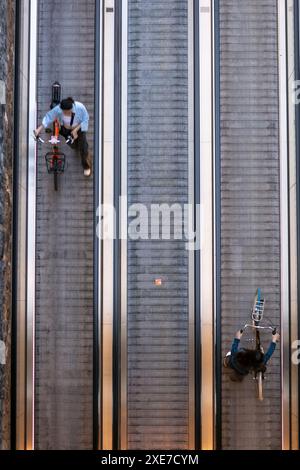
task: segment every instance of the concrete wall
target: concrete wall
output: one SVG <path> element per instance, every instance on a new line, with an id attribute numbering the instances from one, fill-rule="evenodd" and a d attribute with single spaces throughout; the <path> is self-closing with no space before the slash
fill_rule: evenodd
<path id="1" fill-rule="evenodd" d="M 12 215 L 12 168 L 13 146 L 13 78 L 14 56 L 14 0 L 0 0 L 0 449 L 8 449 L 10 445 L 10 343 L 11 321 L 11 247 L 12 233 L 11 229 Z"/>

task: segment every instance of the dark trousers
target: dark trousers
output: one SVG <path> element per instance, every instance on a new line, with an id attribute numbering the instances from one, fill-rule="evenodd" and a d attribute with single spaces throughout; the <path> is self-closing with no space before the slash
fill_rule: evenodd
<path id="1" fill-rule="evenodd" d="M 81 158 L 83 169 L 87 169 L 91 168 L 91 164 L 89 152 L 88 148 L 88 144 L 86 136 L 86 132 L 82 132 L 80 129 L 78 132 L 78 137 L 74 142 L 73 144 L 68 144 L 71 148 L 79 150 Z M 66 139 L 68 138 L 71 133 L 71 130 L 66 128 L 62 125 L 60 129 L 60 134 Z"/>

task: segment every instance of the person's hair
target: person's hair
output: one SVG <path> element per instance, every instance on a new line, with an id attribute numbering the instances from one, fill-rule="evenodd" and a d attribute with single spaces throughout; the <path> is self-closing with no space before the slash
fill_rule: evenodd
<path id="1" fill-rule="evenodd" d="M 60 104 L 61 109 L 64 110 L 71 110 L 73 106 L 74 102 L 73 98 L 72 97 L 68 97 L 68 98 L 62 100 Z"/>
<path id="2" fill-rule="evenodd" d="M 262 352 L 254 350 L 245 349 L 243 350 L 238 352 L 236 358 L 237 362 L 243 367 L 250 370 L 251 369 L 256 369 L 263 365 L 263 359 L 264 355 Z"/>

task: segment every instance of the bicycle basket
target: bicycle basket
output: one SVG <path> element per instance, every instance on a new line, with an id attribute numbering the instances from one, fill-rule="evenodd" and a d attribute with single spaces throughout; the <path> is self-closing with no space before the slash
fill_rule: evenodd
<path id="1" fill-rule="evenodd" d="M 65 169 L 65 154 L 61 153 L 58 153 L 54 154 L 53 152 L 48 152 L 45 157 L 47 169 L 48 173 L 63 173 Z"/>

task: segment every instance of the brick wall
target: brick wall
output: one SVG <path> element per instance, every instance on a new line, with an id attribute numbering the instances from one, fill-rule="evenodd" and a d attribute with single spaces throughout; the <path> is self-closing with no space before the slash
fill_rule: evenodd
<path id="1" fill-rule="evenodd" d="M 8 449 L 10 445 L 10 343 L 11 321 L 11 245 L 12 233 L 11 229 L 12 215 L 12 166 L 13 144 L 13 78 L 14 56 L 14 0 L 0 0 L 0 449 Z"/>

